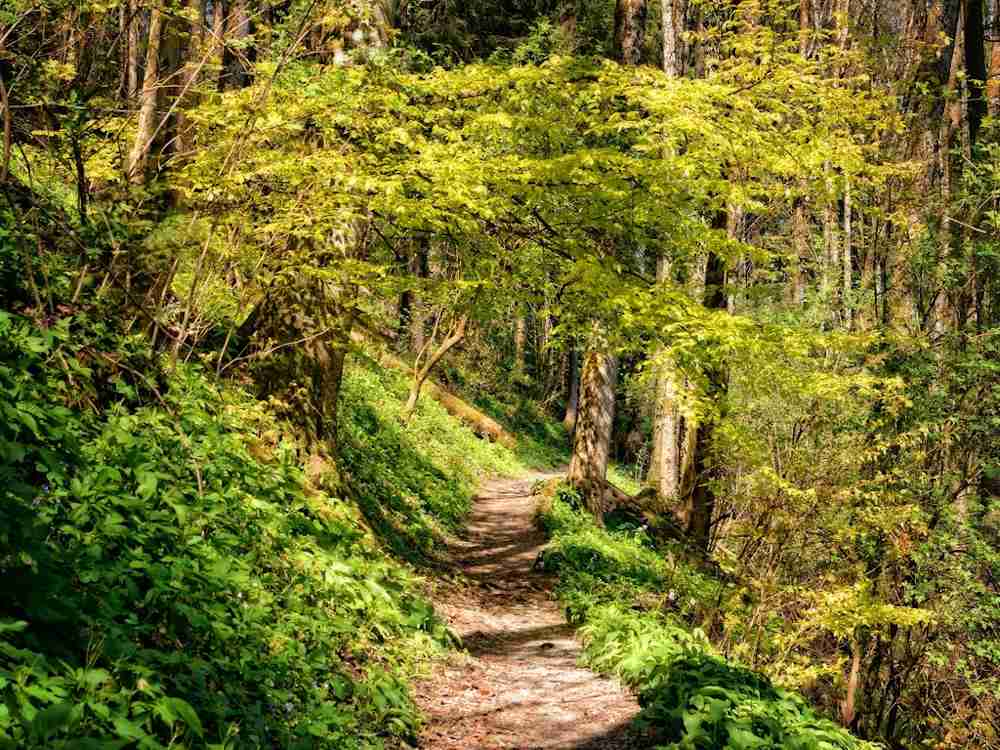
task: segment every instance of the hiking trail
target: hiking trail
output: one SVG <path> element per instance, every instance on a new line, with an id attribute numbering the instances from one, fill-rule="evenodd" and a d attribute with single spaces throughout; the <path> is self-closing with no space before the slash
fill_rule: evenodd
<path id="1" fill-rule="evenodd" d="M 525 478 L 486 481 L 476 499 L 464 533 L 449 542 L 448 555 L 464 583 L 439 586 L 434 597 L 438 613 L 461 638 L 466 652 L 434 666 L 433 676 L 416 684 L 415 697 L 428 719 L 419 746 L 425 750 L 633 750 L 645 746 L 632 724 L 640 709 L 634 697 L 615 682 L 577 665 L 581 647 L 552 592 L 554 577 L 534 569 L 535 559 L 547 540 L 534 521 L 535 501 L 530 491 L 534 482 L 554 475 L 535 474 Z"/>

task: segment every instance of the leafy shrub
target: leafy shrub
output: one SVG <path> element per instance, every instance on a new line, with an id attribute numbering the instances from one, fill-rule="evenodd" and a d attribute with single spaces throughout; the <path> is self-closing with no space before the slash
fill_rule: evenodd
<path id="1" fill-rule="evenodd" d="M 65 319 L 45 330 L 16 315 L 0 314 L 0 636 L 0 748 L 214 747 L 376 748 L 392 737 L 414 737 L 419 719 L 403 682 L 418 658 L 448 640 L 446 630 L 416 591 L 416 578 L 384 553 L 367 530 L 354 504 L 331 495 L 322 482 L 307 482 L 296 449 L 263 406 L 238 389 L 216 387 L 193 366 L 163 373 L 138 343 L 119 340 L 107 363 L 94 344 L 96 324 Z M 454 524 L 463 506 L 447 499 L 452 489 L 467 493 L 475 467 L 469 467 L 464 485 L 449 478 L 453 465 L 431 469 L 419 481 L 391 461 L 397 447 L 382 434 L 354 447 L 381 456 L 374 465 L 391 476 L 364 490 L 409 487 L 414 494 L 413 522 L 429 525 L 431 512 Z M 347 420 L 356 428 L 364 418 L 363 372 L 355 372 Z M 447 429 L 439 415 L 423 410 L 417 436 Z M 127 364 L 132 351 L 147 360 L 137 369 Z M 352 471 L 364 463 L 355 452 Z"/>
<path id="2" fill-rule="evenodd" d="M 655 727 L 670 750 L 772 748 L 850 750 L 876 747 L 859 740 L 829 720 L 816 715 L 799 696 L 774 686 L 767 677 L 718 657 L 703 633 L 689 624 L 701 603 L 718 595 L 720 583 L 680 563 L 672 563 L 668 550 L 653 550 L 641 531 L 609 531 L 598 527 L 580 507 L 570 489 L 556 488 L 556 498 L 539 520 L 552 537 L 544 559 L 546 567 L 560 572 L 559 591 L 571 619 L 583 623 L 584 661 L 594 669 L 617 676 L 639 694 L 643 721 Z"/>

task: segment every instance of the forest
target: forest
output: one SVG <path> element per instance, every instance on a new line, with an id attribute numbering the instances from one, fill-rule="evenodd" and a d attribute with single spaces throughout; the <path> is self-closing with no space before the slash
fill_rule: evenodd
<path id="1" fill-rule="evenodd" d="M 985 0 L 0 0 L 0 750 L 667 749 L 874 750 L 1000 748 L 1000 3 Z"/>

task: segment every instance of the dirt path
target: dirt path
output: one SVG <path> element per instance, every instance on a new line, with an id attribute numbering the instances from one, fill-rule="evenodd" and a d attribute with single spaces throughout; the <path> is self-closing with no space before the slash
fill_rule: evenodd
<path id="1" fill-rule="evenodd" d="M 540 475 L 520 480 L 503 480 L 486 483 L 476 501 L 464 536 L 450 545 L 450 555 L 468 583 L 462 587 L 443 586 L 435 596 L 438 611 L 461 638 L 468 653 L 436 667 L 433 677 L 416 685 L 416 699 L 429 719 L 420 746 L 426 750 L 496 750 L 503 749 L 622 750 L 643 746 L 630 725 L 639 708 L 633 697 L 615 683 L 577 666 L 580 647 L 551 593 L 552 578 L 533 570 L 533 564 L 546 539 L 533 522 L 534 504 L 530 488 Z"/>

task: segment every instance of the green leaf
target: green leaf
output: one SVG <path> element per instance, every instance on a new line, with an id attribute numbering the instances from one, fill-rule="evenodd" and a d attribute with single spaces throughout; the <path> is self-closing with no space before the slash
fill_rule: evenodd
<path id="1" fill-rule="evenodd" d="M 200 737 L 204 735 L 202 724 L 194 708 L 187 702 L 179 698 L 172 697 L 162 699 L 161 703 L 184 722 L 194 733 Z"/>
<path id="2" fill-rule="evenodd" d="M 73 704 L 68 702 L 63 702 L 48 707 L 36 714 L 31 724 L 31 731 L 34 736 L 41 739 L 47 739 L 60 730 L 68 726 L 72 720 Z"/>

